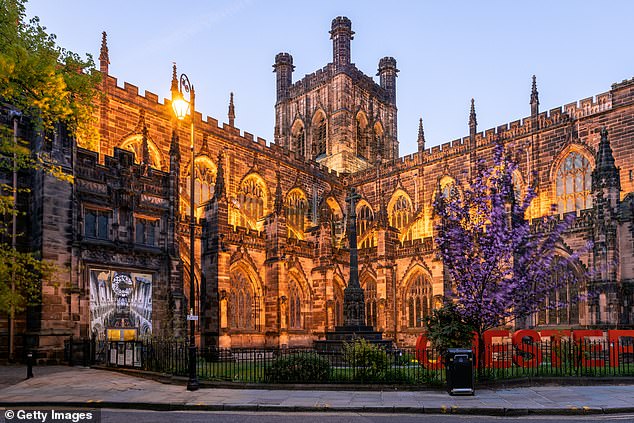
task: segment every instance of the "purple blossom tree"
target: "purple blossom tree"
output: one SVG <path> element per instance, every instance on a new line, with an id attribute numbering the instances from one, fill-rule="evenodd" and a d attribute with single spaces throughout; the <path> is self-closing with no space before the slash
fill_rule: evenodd
<path id="1" fill-rule="evenodd" d="M 556 216 L 544 217 L 544 231 L 532 231 L 525 214 L 531 202 L 536 196 L 534 187 L 528 186 L 523 199 L 518 198 L 513 186 L 512 176 L 517 166 L 501 144 L 497 144 L 494 150 L 493 166 L 488 168 L 481 162 L 470 185 L 461 194 L 455 191 L 447 197 L 439 190 L 434 202 L 434 210 L 438 218 L 436 242 L 438 254 L 453 283 L 455 310 L 463 320 L 474 327 L 480 345 L 478 356 L 479 369 L 484 369 L 484 332 L 516 320 L 521 321 L 545 307 L 545 298 L 556 289 L 568 283 L 575 282 L 571 264 L 578 259 L 578 254 L 556 259 L 556 245 L 575 217 L 567 214 L 561 221 Z M 552 278 L 554 271 L 565 277 Z"/>

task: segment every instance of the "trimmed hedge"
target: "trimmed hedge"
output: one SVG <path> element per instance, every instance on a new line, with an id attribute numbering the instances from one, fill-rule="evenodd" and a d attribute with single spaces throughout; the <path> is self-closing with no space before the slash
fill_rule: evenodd
<path id="1" fill-rule="evenodd" d="M 287 355 L 277 358 L 266 372 L 266 381 L 272 383 L 312 383 L 325 382 L 328 380 L 330 369 L 330 364 L 327 359 L 314 352 L 302 352 Z"/>

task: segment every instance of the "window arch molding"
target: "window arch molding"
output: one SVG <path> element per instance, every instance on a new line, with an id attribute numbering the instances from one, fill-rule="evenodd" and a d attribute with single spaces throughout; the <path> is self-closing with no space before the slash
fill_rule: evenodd
<path id="1" fill-rule="evenodd" d="M 121 149 L 134 152 L 135 156 L 135 162 L 140 163 L 143 159 L 142 151 L 143 135 L 141 134 L 133 134 L 125 137 L 119 144 Z M 162 155 L 159 149 L 151 138 L 147 137 L 147 142 L 150 161 L 149 165 L 153 168 L 160 170 L 163 170 L 163 164 Z"/>
<path id="2" fill-rule="evenodd" d="M 401 231 L 399 238 L 401 242 L 407 239 L 412 239 L 411 226 L 414 221 L 414 212 L 412 200 L 408 193 L 403 188 L 398 188 L 392 195 L 387 208 L 390 225 L 400 230 Z"/>
<path id="3" fill-rule="evenodd" d="M 364 157 L 362 158 L 370 159 L 369 155 L 370 153 L 370 134 L 368 134 L 369 122 L 366 114 L 363 110 L 359 109 L 355 116 L 355 130 L 356 146 L 357 156 Z"/>
<path id="4" fill-rule="evenodd" d="M 305 157 L 307 148 L 306 126 L 304 122 L 300 117 L 296 117 L 291 127 L 291 133 L 290 150 L 294 152 L 301 157 Z"/>
<path id="5" fill-rule="evenodd" d="M 313 115 L 311 122 L 312 156 L 316 158 L 327 155 L 328 145 L 328 116 L 322 108 L 318 108 Z"/>
<path id="6" fill-rule="evenodd" d="M 287 227 L 288 237 L 296 238 L 302 240 L 304 239 L 304 232 L 306 221 L 308 214 L 308 197 L 305 191 L 299 187 L 295 187 L 288 192 L 284 200 L 284 204 Z"/>
<path id="7" fill-rule="evenodd" d="M 234 224 L 256 230 L 262 230 L 260 219 L 267 214 L 270 194 L 265 181 L 258 173 L 252 172 L 244 177 L 240 183 L 237 195 L 237 199 L 239 206 Z"/>
<path id="8" fill-rule="evenodd" d="M 568 261 L 567 266 L 568 270 L 572 276 L 571 280 L 547 293 L 542 304 L 543 308 L 538 311 L 535 316 L 537 326 L 570 326 L 572 327 L 589 323 L 586 310 L 587 302 L 583 299 L 585 294 L 587 294 L 587 281 L 584 276 L 585 272 L 585 267 L 583 263 L 578 260 L 570 261 L 571 250 L 565 245 L 560 244 L 555 249 L 555 255 L 553 259 L 553 268 L 561 261 Z M 554 268 L 552 272 L 552 277 L 562 277 L 566 275 L 563 269 Z"/>
<path id="9" fill-rule="evenodd" d="M 591 175 L 592 171 L 595 167 L 595 160 L 594 155 L 587 146 L 574 143 L 566 146 L 556 157 L 550 169 L 550 179 L 552 186 L 551 194 L 552 192 L 551 203 L 558 204 L 558 213 L 578 210 L 588 208 L 586 207 L 578 207 L 576 200 L 581 198 L 581 193 L 585 192 L 591 202 Z M 579 176 L 584 175 L 581 181 L 572 181 L 572 186 L 566 186 L 567 182 L 564 177 L 575 175 Z M 559 202 L 565 198 L 572 199 L 572 204 L 564 204 L 563 210 L 560 210 L 561 206 Z M 565 169 L 567 158 L 571 158 L 573 169 Z M 581 187 L 575 186 L 580 183 Z"/>
<path id="10" fill-rule="evenodd" d="M 201 206 L 212 198 L 214 190 L 217 172 L 217 166 L 207 154 L 200 154 L 195 157 L 194 163 L 195 185 L 195 205 L 196 215 L 199 219 L 203 217 L 204 211 Z M 180 202 L 181 212 L 185 215 L 189 215 L 190 197 L 191 158 L 183 171 L 179 188 L 182 201 Z"/>
<path id="11" fill-rule="evenodd" d="M 357 225 L 357 234 L 358 248 L 367 248 L 375 245 L 373 225 L 374 227 L 375 214 L 370 204 L 364 198 L 356 205 Z"/>
<path id="12" fill-rule="evenodd" d="M 230 290 L 228 294 L 229 302 L 228 307 L 229 327 L 233 329 L 242 330 L 259 331 L 264 328 L 265 320 L 264 298 L 263 294 L 262 283 L 257 272 L 253 270 L 251 265 L 242 259 L 231 265 L 229 273 L 230 277 Z"/>
<path id="13" fill-rule="evenodd" d="M 403 300 L 401 305 L 402 317 L 401 321 L 405 328 L 414 329 L 423 329 L 424 323 L 421 319 L 430 314 L 434 305 L 433 287 L 431 274 L 425 267 L 418 263 L 410 267 L 402 279 L 400 286 L 400 296 Z"/>
<path id="14" fill-rule="evenodd" d="M 310 325 L 310 317 L 312 309 L 312 292 L 304 274 L 300 267 L 289 268 L 288 277 L 288 307 L 289 323 L 288 327 L 291 329 L 307 329 Z"/>

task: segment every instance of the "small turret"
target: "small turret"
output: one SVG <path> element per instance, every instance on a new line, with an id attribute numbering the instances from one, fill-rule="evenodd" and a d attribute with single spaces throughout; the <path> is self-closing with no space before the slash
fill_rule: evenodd
<path id="1" fill-rule="evenodd" d="M 288 91 L 292 83 L 292 74 L 295 68 L 293 64 L 293 57 L 288 53 L 278 53 L 275 58 L 275 64 L 273 65 L 274 71 L 277 75 L 277 100 L 278 102 L 288 97 Z"/>
<path id="2" fill-rule="evenodd" d="M 107 44 L 107 35 L 106 31 L 102 31 L 102 40 L 100 54 L 99 58 L 100 64 L 100 70 L 102 77 L 108 74 L 108 65 L 110 64 L 109 59 L 109 52 Z"/>
<path id="3" fill-rule="evenodd" d="M 351 53 L 350 46 L 354 33 L 351 29 L 351 21 L 346 17 L 339 16 L 332 20 L 330 35 L 333 42 L 333 62 L 336 69 L 350 64 L 351 60 Z"/>
<path id="4" fill-rule="evenodd" d="M 392 57 L 383 57 L 379 62 L 378 70 L 377 74 L 380 78 L 380 86 L 385 89 L 388 94 L 389 99 L 390 103 L 395 104 L 396 102 L 396 78 L 399 71 L 396 66 L 396 60 Z"/>

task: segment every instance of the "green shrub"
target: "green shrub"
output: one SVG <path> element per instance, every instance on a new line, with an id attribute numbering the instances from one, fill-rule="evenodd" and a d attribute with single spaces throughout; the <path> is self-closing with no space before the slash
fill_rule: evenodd
<path id="1" fill-rule="evenodd" d="M 344 344 L 343 349 L 344 360 L 355 370 L 353 372 L 355 381 L 368 382 L 377 382 L 382 380 L 382 374 L 388 369 L 388 357 L 386 352 L 378 346 L 370 343 L 363 339 L 358 339 L 352 342 Z"/>
<path id="2" fill-rule="evenodd" d="M 276 359 L 266 371 L 266 381 L 273 383 L 307 383 L 324 382 L 328 380 L 330 369 L 330 364 L 327 359 L 314 352 L 302 352 L 283 356 Z"/>

